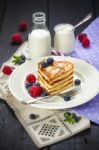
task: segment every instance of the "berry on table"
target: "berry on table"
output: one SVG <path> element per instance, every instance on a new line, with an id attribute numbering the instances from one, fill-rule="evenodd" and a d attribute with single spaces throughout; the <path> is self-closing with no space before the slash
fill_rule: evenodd
<path id="1" fill-rule="evenodd" d="M 64 96 L 64 100 L 66 101 L 70 101 L 71 99 L 71 97 L 69 96 Z"/>
<path id="2" fill-rule="evenodd" d="M 35 114 L 31 114 L 29 115 L 30 119 L 36 119 L 36 115 Z"/>
<path id="3" fill-rule="evenodd" d="M 11 42 L 15 44 L 21 44 L 23 40 L 22 39 L 21 35 L 19 33 L 16 33 L 12 34 L 11 38 Z"/>
<path id="4" fill-rule="evenodd" d="M 76 85 L 80 85 L 81 84 L 81 80 L 77 79 L 75 79 L 74 84 Z"/>
<path id="5" fill-rule="evenodd" d="M 22 56 L 21 54 L 20 59 L 25 60 L 26 60 L 26 58 L 23 54 Z"/>
<path id="6" fill-rule="evenodd" d="M 2 72 L 6 75 L 10 75 L 12 72 L 13 71 L 11 67 L 6 65 L 6 66 L 3 67 Z"/>
<path id="7" fill-rule="evenodd" d="M 26 61 L 24 59 L 20 59 L 19 63 L 18 64 L 20 65 L 24 63 Z"/>
<path id="8" fill-rule="evenodd" d="M 36 97 L 40 96 L 43 91 L 42 87 L 38 86 L 31 86 L 29 89 L 28 93 L 29 91 L 29 93 L 32 97 Z"/>
<path id="9" fill-rule="evenodd" d="M 82 41 L 82 45 L 84 48 L 88 48 L 90 46 L 90 42 L 88 38 L 86 37 L 84 37 Z"/>
<path id="10" fill-rule="evenodd" d="M 82 42 L 83 38 L 87 37 L 87 34 L 83 33 L 80 33 L 78 36 L 79 41 Z"/>
<path id="11" fill-rule="evenodd" d="M 67 117 L 67 115 L 71 115 L 71 113 L 69 112 L 65 112 L 64 115 L 64 117 Z"/>
<path id="12" fill-rule="evenodd" d="M 18 56 L 14 55 L 13 58 L 12 62 L 16 65 L 18 65 L 16 64 L 20 65 L 25 62 L 26 58 L 24 55 Z"/>
<path id="13" fill-rule="evenodd" d="M 79 122 L 81 119 L 81 117 L 75 116 L 73 116 L 73 120 L 74 118 L 75 122 Z"/>
<path id="14" fill-rule="evenodd" d="M 47 61 L 49 65 L 53 63 L 54 59 L 51 57 L 47 59 Z"/>
<path id="15" fill-rule="evenodd" d="M 28 25 L 26 21 L 24 20 L 20 21 L 19 24 L 18 29 L 21 31 L 25 31 L 27 29 Z"/>
<path id="16" fill-rule="evenodd" d="M 36 78 L 34 74 L 30 74 L 26 77 L 26 81 L 29 83 L 35 83 L 36 82 Z"/>

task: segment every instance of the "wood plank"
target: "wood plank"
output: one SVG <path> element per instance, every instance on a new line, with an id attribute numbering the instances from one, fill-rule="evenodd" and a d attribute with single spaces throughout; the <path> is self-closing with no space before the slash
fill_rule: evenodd
<path id="1" fill-rule="evenodd" d="M 80 150 L 84 150 L 85 146 L 86 146 L 84 136 L 86 133 L 87 132 L 88 134 L 89 130 L 90 129 L 86 130 L 74 136 L 69 139 L 63 141 L 59 143 L 55 144 L 51 146 L 51 150 L 55 150 L 59 149 L 64 150 L 75 150 L 73 149 Z M 83 149 L 82 147 L 83 145 Z"/>
<path id="2" fill-rule="evenodd" d="M 95 13 L 95 17 L 99 16 L 99 0 L 92 0 L 93 4 L 93 8 Z"/>
<path id="3" fill-rule="evenodd" d="M 32 150 L 34 149 L 35 150 L 37 149 L 35 145 L 33 143 L 31 139 L 28 134 L 27 134 L 22 126 L 15 116 L 13 111 L 10 108 L 10 107 L 3 102 L 0 102 L 0 150 L 16 150 L 21 149 L 28 150 L 26 149 Z"/>
<path id="4" fill-rule="evenodd" d="M 51 0 L 50 0 L 49 3 L 49 16 L 50 28 L 52 35 L 53 38 L 54 34 L 54 27 L 56 24 L 63 23 L 69 23 L 74 25 L 76 24 L 82 19 L 90 12 L 93 14 L 94 12 L 93 13 L 93 8 L 90 0 L 82 0 L 84 1 L 80 0 L 76 0 L 74 4 L 74 0 L 58 0 L 60 1 L 54 0 L 55 1 Z M 94 18 L 94 16 L 92 19 L 75 30 L 75 35 L 76 35 L 81 32 L 81 31 L 87 27 Z"/>
<path id="5" fill-rule="evenodd" d="M 19 46 L 12 46 L 10 43 L 10 38 L 11 34 L 16 33 L 14 32 L 18 32 L 18 25 L 19 21 L 24 19 L 25 20 L 28 22 L 29 26 L 29 30 L 26 31 L 21 33 L 22 36 L 24 40 L 26 40 L 28 36 L 28 33 L 31 29 L 32 31 L 32 24 L 33 26 L 32 19 L 32 14 L 37 11 L 42 11 L 46 13 L 47 15 L 47 0 L 42 0 L 42 2 L 38 0 L 28 0 L 30 1 L 26 0 L 27 1 L 21 0 L 22 1 L 18 0 L 8 0 L 6 6 L 6 10 L 5 17 L 2 23 L 2 27 L 0 39 L 0 56 L 1 56 L 0 60 L 0 64 L 9 58 L 15 51 Z"/>
<path id="6" fill-rule="evenodd" d="M 91 129 L 89 133 L 85 135 L 85 137 L 87 140 L 87 144 L 91 144 L 96 145 L 94 144 L 98 145 L 98 150 L 99 148 L 99 137 L 98 139 L 99 135 L 99 126 L 93 123 L 92 124 Z"/>
<path id="7" fill-rule="evenodd" d="M 0 0 L 0 31 L 1 33 L 1 28 L 3 19 L 4 17 L 6 6 L 6 0 Z"/>
<path id="8" fill-rule="evenodd" d="M 95 150 L 99 149 L 99 138 L 98 140 L 99 134 L 99 126 L 97 126 L 94 124 L 93 123 L 91 129 L 86 130 L 73 137 L 70 139 L 64 141 L 57 144 L 55 144 L 51 146 L 51 150 L 55 150 L 59 149 L 64 150 L 75 150 L 73 149 L 80 150 Z"/>
<path id="9" fill-rule="evenodd" d="M 19 32 L 17 29 L 19 21 L 25 19 L 28 23 L 30 28 L 32 29 L 32 16 L 33 12 L 40 11 L 42 11 L 46 13 L 47 11 L 46 6 L 47 8 L 47 0 L 42 0 L 42 2 L 38 0 L 24 0 L 8 0 L 6 4 L 6 10 L 2 24 L 0 39 L 0 65 L 10 57 L 16 50 L 19 46 L 15 46 L 10 44 L 10 36 L 15 32 Z M 36 150 L 37 148 L 33 143 L 31 139 L 25 130 L 15 116 L 13 111 L 2 101 L 0 99 L 0 150 L 16 150 L 20 149 L 25 150 Z M 22 36 L 24 40 L 27 38 L 29 30 L 26 31 L 21 33 Z M 0 7 L 1 9 L 1 5 Z"/>

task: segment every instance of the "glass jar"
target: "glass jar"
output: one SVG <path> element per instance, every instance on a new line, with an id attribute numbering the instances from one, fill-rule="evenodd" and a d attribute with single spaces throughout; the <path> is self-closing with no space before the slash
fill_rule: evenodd
<path id="1" fill-rule="evenodd" d="M 59 24 L 57 25 L 56 25 L 54 29 L 55 33 L 54 40 L 54 46 L 55 50 L 57 50 L 61 53 L 70 54 L 73 50 L 75 42 L 74 31 L 74 27 L 70 24 Z"/>
<path id="2" fill-rule="evenodd" d="M 30 56 L 33 61 L 34 59 L 34 63 L 35 62 L 39 61 L 40 58 L 45 56 L 49 56 L 51 53 L 51 38 L 49 30 L 47 29 L 46 22 L 46 18 L 45 13 L 41 12 L 37 12 L 33 14 L 33 31 L 32 29 L 31 34 L 30 32 L 28 38 L 29 50 Z"/>

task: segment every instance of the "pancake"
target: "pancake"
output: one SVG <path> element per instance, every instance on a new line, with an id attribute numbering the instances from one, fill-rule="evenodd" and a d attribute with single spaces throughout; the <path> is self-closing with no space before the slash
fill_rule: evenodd
<path id="1" fill-rule="evenodd" d="M 73 78 L 73 73 L 71 74 L 65 78 L 62 79 L 57 82 L 55 82 L 52 84 L 49 83 L 45 80 L 44 80 L 40 74 L 38 76 L 40 84 L 41 82 L 46 85 L 46 87 L 50 89 L 58 86 L 61 84 L 64 84 L 64 81 L 66 84 L 67 81 Z"/>
<path id="2" fill-rule="evenodd" d="M 55 94 L 60 92 L 68 88 L 73 85 L 73 80 L 74 70 L 74 66 L 71 62 L 67 61 L 53 61 L 53 63 L 52 63 L 48 66 L 43 68 L 41 64 L 42 62 L 42 61 L 46 61 L 44 60 L 43 60 L 40 62 L 38 64 L 38 78 L 40 85 L 46 90 L 44 91 L 48 91 L 46 92 L 50 94 Z"/>
<path id="3" fill-rule="evenodd" d="M 67 84 L 73 83 L 73 78 L 69 80 L 68 81 L 61 84 L 60 85 L 53 88 L 53 87 L 49 89 L 46 85 L 47 84 L 44 84 L 40 79 L 40 82 L 39 82 L 42 87 L 44 87 L 44 88 L 48 93 L 56 91 L 61 89 L 62 88 L 67 87 L 69 85 Z"/>
<path id="4" fill-rule="evenodd" d="M 49 66 L 45 68 L 42 68 L 41 63 L 38 64 L 38 70 L 43 77 L 50 82 L 51 81 L 52 82 L 56 80 L 56 81 L 62 78 L 63 78 L 64 73 L 65 75 L 69 72 L 67 71 L 73 71 L 74 66 L 73 65 L 71 62 L 67 61 L 54 61 L 53 64 L 52 64 Z"/>
<path id="5" fill-rule="evenodd" d="M 74 84 L 72 83 L 68 84 L 67 86 L 60 89 L 52 92 L 48 94 L 52 95 L 57 94 L 69 88 Z"/>
<path id="6" fill-rule="evenodd" d="M 39 69 L 38 72 L 38 77 L 39 75 L 42 76 L 43 79 L 47 81 L 47 83 L 52 84 L 56 83 L 55 82 L 68 77 L 71 73 L 72 75 L 74 71 L 73 70 L 73 69 L 70 70 L 66 73 L 59 75 L 61 76 L 56 77 L 55 76 L 53 80 L 50 80 L 47 78 L 46 77 Z"/>

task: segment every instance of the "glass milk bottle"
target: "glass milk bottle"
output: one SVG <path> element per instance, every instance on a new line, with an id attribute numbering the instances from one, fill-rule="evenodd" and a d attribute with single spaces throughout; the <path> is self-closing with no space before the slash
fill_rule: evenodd
<path id="1" fill-rule="evenodd" d="M 54 46 L 55 50 L 57 50 L 61 53 L 70 54 L 73 50 L 75 42 L 74 31 L 74 29 L 72 25 L 70 24 L 60 24 L 56 25 L 54 29 L 55 33 L 54 40 Z"/>
<path id="2" fill-rule="evenodd" d="M 37 12 L 33 14 L 33 30 L 32 30 L 30 34 L 29 32 L 28 41 L 29 47 L 29 51 L 31 59 L 35 62 L 39 61 L 40 58 L 46 56 L 50 55 L 51 53 L 51 38 L 50 33 L 46 26 L 46 18 L 45 13 L 41 12 Z"/>

